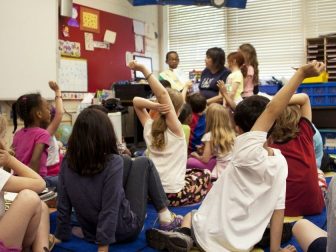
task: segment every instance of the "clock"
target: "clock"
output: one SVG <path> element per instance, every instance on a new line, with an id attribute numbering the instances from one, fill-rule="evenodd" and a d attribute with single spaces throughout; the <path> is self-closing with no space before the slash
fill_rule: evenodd
<path id="1" fill-rule="evenodd" d="M 224 6 L 225 0 L 211 0 L 211 4 L 216 7 L 219 8 Z"/>

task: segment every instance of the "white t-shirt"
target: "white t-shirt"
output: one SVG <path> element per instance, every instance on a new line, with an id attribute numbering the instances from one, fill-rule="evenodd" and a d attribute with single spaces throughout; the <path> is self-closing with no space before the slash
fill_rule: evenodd
<path id="1" fill-rule="evenodd" d="M 184 135 L 180 137 L 171 132 L 168 128 L 164 134 L 165 136 L 165 142 L 166 144 L 163 150 L 157 150 L 152 147 L 152 134 L 151 136 L 153 120 L 148 119 L 144 126 L 144 137 L 149 155 L 149 157 L 155 165 L 158 172 L 165 192 L 168 193 L 175 193 L 179 192 L 183 188 L 185 184 L 185 180 L 187 157 L 187 146 Z"/>
<path id="2" fill-rule="evenodd" d="M 223 154 L 221 153 L 217 150 L 213 150 L 213 152 L 212 154 L 216 156 L 216 164 L 213 170 L 212 171 L 212 177 L 214 178 L 218 178 L 224 169 L 226 168 L 232 157 L 232 153 L 231 151 L 227 153 Z M 204 134 L 201 140 L 203 142 L 210 142 L 211 138 L 211 132 L 208 132 Z"/>
<path id="3" fill-rule="evenodd" d="M 4 186 L 7 182 L 11 175 L 11 174 L 5 171 L 4 171 L 2 167 L 0 167 L 0 220 L 3 215 L 4 215 L 5 211 L 5 207 L 4 192 L 2 190 Z"/>
<path id="4" fill-rule="evenodd" d="M 60 158 L 59 147 L 57 140 L 55 136 L 51 136 L 49 143 L 50 142 L 48 149 L 47 166 L 51 166 L 59 163 L 60 162 Z"/>
<path id="5" fill-rule="evenodd" d="M 198 211 L 193 215 L 192 224 L 196 239 L 200 246 L 206 251 L 250 251 L 255 244 L 259 242 L 268 224 L 275 209 L 285 209 L 285 203 L 286 180 L 288 172 L 287 162 L 279 150 L 274 149 L 274 156 L 268 156 L 268 152 L 262 147 L 266 140 L 267 132 L 262 132 L 252 131 L 241 135 L 236 138 L 231 161 L 216 182 L 202 203 Z"/>

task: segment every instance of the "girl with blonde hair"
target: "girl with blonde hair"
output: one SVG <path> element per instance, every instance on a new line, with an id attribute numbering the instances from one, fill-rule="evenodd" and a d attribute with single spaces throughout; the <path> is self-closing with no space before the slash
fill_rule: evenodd
<path id="1" fill-rule="evenodd" d="M 145 66 L 134 61 L 129 64 L 130 68 L 140 71 L 143 73 L 157 99 L 158 103 L 139 97 L 133 98 L 133 105 L 138 117 L 144 128 L 144 137 L 149 155 L 149 157 L 153 162 L 157 169 L 165 192 L 169 200 L 171 206 L 185 205 L 199 202 L 203 199 L 208 191 L 208 187 L 211 183 L 210 172 L 206 171 L 186 171 L 187 155 L 187 146 L 182 126 L 178 119 L 178 115 L 184 103 L 182 95 L 178 91 L 170 89 L 165 89 L 161 84 L 148 70 Z M 160 116 L 153 121 L 150 117 L 146 109 L 159 111 Z"/>
<path id="2" fill-rule="evenodd" d="M 235 137 L 235 133 L 231 123 L 230 116 L 228 110 L 224 107 L 218 104 L 214 103 L 209 106 L 206 112 L 206 132 L 201 140 L 204 144 L 204 150 L 202 155 L 196 152 L 192 152 L 191 156 L 188 160 L 188 168 L 192 168 L 207 169 L 212 170 L 212 177 L 214 178 L 218 178 L 223 170 L 227 167 L 226 166 L 231 159 L 231 153 L 234 142 Z M 212 164 L 209 162 L 214 155 L 216 158 L 216 164 L 213 169 L 211 169 Z"/>

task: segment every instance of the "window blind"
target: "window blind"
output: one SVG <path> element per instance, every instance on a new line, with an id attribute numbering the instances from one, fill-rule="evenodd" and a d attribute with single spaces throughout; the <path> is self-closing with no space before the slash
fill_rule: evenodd
<path id="1" fill-rule="evenodd" d="M 193 69 L 198 70 L 203 70 L 205 66 L 204 60 L 206 51 L 207 49 L 215 46 L 224 48 L 226 41 L 226 29 L 225 8 L 218 9 L 210 6 L 169 6 L 168 11 L 169 24 L 168 25 L 169 38 L 168 45 L 168 51 L 173 50 L 178 52 L 180 59 L 180 63 L 179 67 L 186 72 L 192 71 Z"/>
<path id="2" fill-rule="evenodd" d="M 304 36 L 302 14 L 301 15 L 302 7 L 300 0 L 269 0 L 265 1 L 262 0 L 248 1 L 247 8 L 243 10 L 229 9 L 227 17 L 228 21 L 228 52 L 237 50 L 240 44 L 245 43 L 250 43 L 256 48 L 259 64 L 259 75 L 260 79 L 268 79 L 272 76 L 279 78 L 284 77 L 288 78 L 292 75 L 293 71 L 290 67 L 298 67 L 304 60 Z"/>
<path id="3" fill-rule="evenodd" d="M 305 21 L 306 25 L 306 38 L 312 38 L 331 33 L 336 33 L 336 0 L 306 0 L 306 17 Z"/>

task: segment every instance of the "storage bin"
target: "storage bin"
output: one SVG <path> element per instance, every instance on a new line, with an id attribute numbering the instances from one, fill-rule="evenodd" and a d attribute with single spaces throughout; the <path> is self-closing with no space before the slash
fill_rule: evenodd
<path id="1" fill-rule="evenodd" d="M 336 129 L 321 129 L 318 131 L 320 131 L 322 138 L 325 151 L 329 154 L 336 154 Z"/>
<path id="2" fill-rule="evenodd" d="M 325 71 L 323 72 L 319 75 L 320 76 L 307 78 L 303 80 L 303 83 L 323 83 L 328 82 L 328 73 Z"/>
<path id="3" fill-rule="evenodd" d="M 310 97 L 311 105 L 314 106 L 336 106 L 336 83 L 334 82 L 328 82 L 330 83 L 314 84 L 304 84 L 299 87 L 297 91 L 299 93 L 305 93 Z"/>
<path id="4" fill-rule="evenodd" d="M 269 95 L 275 95 L 281 87 L 280 85 L 260 85 L 259 87 L 259 91 L 265 93 Z"/>

